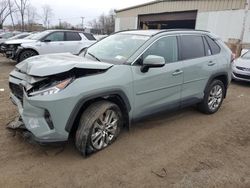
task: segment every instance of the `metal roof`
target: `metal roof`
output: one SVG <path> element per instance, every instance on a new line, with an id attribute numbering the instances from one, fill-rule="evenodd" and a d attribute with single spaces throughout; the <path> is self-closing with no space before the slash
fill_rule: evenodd
<path id="1" fill-rule="evenodd" d="M 205 11 L 214 11 L 227 10 L 244 9 L 245 5 L 245 0 L 156 0 L 150 2 L 134 6 L 121 9 L 114 11 L 116 12 L 118 17 L 131 17 L 136 16 L 139 14 L 146 14 L 158 12 L 174 12 L 178 11 L 197 10 L 202 12 Z"/>

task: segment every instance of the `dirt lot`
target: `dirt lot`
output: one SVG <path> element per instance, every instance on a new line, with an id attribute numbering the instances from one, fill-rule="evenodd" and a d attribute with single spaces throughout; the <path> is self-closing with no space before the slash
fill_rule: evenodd
<path id="1" fill-rule="evenodd" d="M 242 83 L 232 83 L 229 90 L 228 96 L 219 112 L 211 116 L 204 115 L 198 112 L 193 108 L 188 108 L 170 115 L 163 115 L 134 125 L 129 133 L 125 130 L 116 142 L 110 147 L 87 158 L 82 158 L 77 151 L 72 143 L 67 144 L 65 148 L 45 147 L 31 144 L 26 141 L 18 134 L 14 134 L 5 128 L 7 123 L 16 116 L 16 110 L 8 98 L 8 73 L 13 69 L 14 63 L 0 57 L 0 183 L 0 187 L 119 187 L 228 187 L 250 187 L 250 84 Z M 2 87 L 6 90 L 1 91 Z"/>

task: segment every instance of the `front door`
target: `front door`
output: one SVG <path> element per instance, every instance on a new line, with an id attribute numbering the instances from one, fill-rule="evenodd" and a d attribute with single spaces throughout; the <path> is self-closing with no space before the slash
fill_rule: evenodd
<path id="1" fill-rule="evenodd" d="M 143 54 L 137 61 L 132 68 L 134 79 L 134 85 L 135 101 L 134 105 L 135 109 L 133 114 L 134 118 L 138 118 L 164 110 L 171 108 L 177 107 L 180 105 L 181 93 L 181 89 L 183 81 L 182 63 L 178 61 L 178 53 L 177 38 L 174 36 L 167 36 L 159 39 L 152 44 Z M 141 65 L 143 64 L 143 60 L 149 55 L 154 55 L 164 57 L 166 64 L 164 67 L 156 68 L 150 68 L 145 74 L 141 70 Z"/>
<path id="2" fill-rule="evenodd" d="M 44 40 L 40 42 L 39 53 L 40 55 L 44 54 L 55 53 L 59 53 L 68 52 L 65 49 L 65 39 L 64 32 L 62 31 L 58 31 L 50 34 L 43 39 Z"/>

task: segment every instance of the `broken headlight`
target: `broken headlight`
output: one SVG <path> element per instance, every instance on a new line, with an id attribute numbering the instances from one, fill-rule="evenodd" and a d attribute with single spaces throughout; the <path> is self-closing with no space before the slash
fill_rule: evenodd
<path id="1" fill-rule="evenodd" d="M 66 88 L 73 80 L 73 78 L 67 78 L 69 79 L 65 79 L 65 80 L 54 83 L 53 83 L 49 86 L 44 88 L 37 91 L 35 91 L 28 94 L 31 96 L 38 96 L 38 95 L 42 96 L 46 95 L 55 94 Z"/>

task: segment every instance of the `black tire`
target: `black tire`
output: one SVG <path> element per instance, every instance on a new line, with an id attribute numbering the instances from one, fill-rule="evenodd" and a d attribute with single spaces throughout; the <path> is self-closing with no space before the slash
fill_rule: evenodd
<path id="1" fill-rule="evenodd" d="M 122 127 L 123 123 L 123 117 L 120 108 L 115 104 L 111 102 L 107 101 L 99 101 L 89 106 L 82 114 L 80 119 L 78 128 L 75 135 L 75 142 L 76 148 L 80 151 L 82 155 L 90 154 L 96 152 L 105 148 L 109 145 L 113 143 L 118 136 Z M 95 147 L 93 143 L 93 132 L 95 131 L 96 127 L 95 128 L 96 123 L 99 124 L 97 121 L 100 121 L 100 116 L 104 117 L 104 114 L 110 111 L 115 112 L 118 118 L 116 129 L 114 135 L 108 144 L 100 148 Z M 105 133 L 101 133 L 99 134 L 103 134 Z M 103 137 L 105 136 L 100 136 Z"/>
<path id="2" fill-rule="evenodd" d="M 202 112 L 206 114 L 213 114 L 217 112 L 221 106 L 225 97 L 225 86 L 223 82 L 219 80 L 213 80 L 209 86 L 206 89 L 203 100 L 202 102 L 198 104 L 198 109 Z M 222 89 L 222 94 L 220 102 L 217 101 L 216 107 L 213 109 L 209 104 L 209 98 L 210 100 L 212 90 L 216 87 L 217 86 Z M 210 102 L 212 102 L 211 99 Z"/>
<path id="3" fill-rule="evenodd" d="M 26 59 L 30 57 L 38 55 L 39 54 L 35 51 L 30 49 L 26 50 L 25 50 L 20 53 L 18 60 L 18 62 L 21 62 Z"/>

